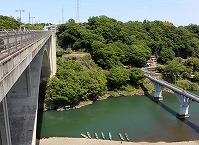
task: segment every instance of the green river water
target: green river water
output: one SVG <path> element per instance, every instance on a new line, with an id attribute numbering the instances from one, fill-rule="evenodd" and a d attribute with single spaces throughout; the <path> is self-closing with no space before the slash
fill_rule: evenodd
<path id="1" fill-rule="evenodd" d="M 151 97 L 143 96 L 122 97 L 114 98 L 110 98 L 102 101 L 98 101 L 91 105 L 86 106 L 79 109 L 70 110 L 66 111 L 50 111 L 39 113 L 38 118 L 37 135 L 39 138 L 56 136 L 61 137 L 70 137 L 79 138 L 81 133 L 87 134 L 86 133 L 88 130 L 93 138 L 94 136 L 94 132 L 98 133 L 99 138 L 101 138 L 101 132 L 105 133 L 105 138 L 108 139 L 108 132 L 111 132 L 113 140 L 119 140 L 119 136 L 118 133 L 127 133 L 129 137 L 130 141 L 144 141 L 151 142 L 164 141 L 168 142 L 179 141 L 195 140 L 199 140 L 199 103 L 195 102 L 191 104 L 189 108 L 190 118 L 181 120 L 175 117 L 179 108 L 179 104 L 176 96 L 172 94 L 164 93 L 163 92 L 164 100 L 159 103 L 157 103 L 151 100 Z M 199 94 L 199 92 L 195 93 Z"/>

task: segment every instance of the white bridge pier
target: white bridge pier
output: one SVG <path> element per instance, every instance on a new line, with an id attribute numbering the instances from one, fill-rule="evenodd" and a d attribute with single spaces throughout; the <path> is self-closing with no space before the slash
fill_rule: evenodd
<path id="1" fill-rule="evenodd" d="M 163 100 L 162 91 L 162 90 L 164 87 L 168 88 L 173 91 L 173 92 L 176 96 L 178 98 L 179 104 L 179 110 L 177 114 L 177 117 L 180 118 L 186 118 L 190 116 L 189 111 L 189 105 L 194 101 L 199 103 L 199 96 L 196 95 L 190 92 L 186 91 L 171 84 L 162 80 L 157 79 L 150 75 L 146 74 L 143 75 L 151 81 L 154 87 L 154 99 L 155 101 L 159 101 Z"/>

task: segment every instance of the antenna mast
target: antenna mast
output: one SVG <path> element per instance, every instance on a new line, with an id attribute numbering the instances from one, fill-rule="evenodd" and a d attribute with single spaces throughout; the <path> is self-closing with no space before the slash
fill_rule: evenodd
<path id="1" fill-rule="evenodd" d="M 76 4 L 77 9 L 76 16 L 76 23 L 80 22 L 79 21 L 79 0 L 77 0 L 77 6 Z"/>

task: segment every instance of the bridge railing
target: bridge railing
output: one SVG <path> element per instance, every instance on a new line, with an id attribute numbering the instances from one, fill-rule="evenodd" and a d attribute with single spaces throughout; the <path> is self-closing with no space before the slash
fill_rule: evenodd
<path id="1" fill-rule="evenodd" d="M 4 31 L 0 31 L 0 60 L 1 60 L 6 57 L 14 53 L 25 46 L 34 42 L 42 38 L 51 33 L 50 31 L 37 31 L 33 30 L 25 31 L 12 31 L 2 30 Z"/>
<path id="2" fill-rule="evenodd" d="M 148 74 L 144 74 L 145 76 L 146 77 L 163 85 L 164 86 L 173 90 L 175 90 L 193 99 L 194 100 L 199 103 L 199 96 L 195 94 L 188 91 L 186 91 L 183 89 L 173 85 L 167 82 L 156 78 Z"/>

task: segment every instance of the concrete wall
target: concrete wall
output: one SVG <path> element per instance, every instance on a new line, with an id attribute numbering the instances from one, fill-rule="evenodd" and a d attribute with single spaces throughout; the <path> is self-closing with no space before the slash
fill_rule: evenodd
<path id="1" fill-rule="evenodd" d="M 11 138 L 10 131 L 9 120 L 8 113 L 7 102 L 7 98 L 5 97 L 0 103 L 0 145 L 11 145 Z"/>
<path id="2" fill-rule="evenodd" d="M 42 39 L 35 43 L 28 46 L 21 51 L 18 55 L 14 55 L 0 63 L 0 118 L 1 123 L 0 126 L 0 145 L 12 145 L 36 145 L 36 135 L 38 99 L 40 80 L 48 78 L 53 75 L 56 71 L 56 53 L 55 44 L 55 34 L 53 37 L 52 35 Z M 7 102 L 3 104 L 6 100 L 7 98 Z M 8 143 L 10 139 L 10 144 Z M 7 130 L 4 128 L 8 128 Z M 7 135 L 7 137 L 3 136 Z"/>
<path id="3" fill-rule="evenodd" d="M 20 50 L 21 51 L 16 54 L 14 54 L 1 61 L 0 62 L 0 100 L 1 102 L 6 95 L 17 80 L 21 75 L 22 73 L 27 67 L 43 46 L 49 38 L 51 36 L 49 36 L 40 40 L 35 43 L 29 45 Z"/>
<path id="4" fill-rule="evenodd" d="M 11 135 L 12 145 L 28 145 L 35 144 L 36 138 L 36 124 L 37 116 L 38 100 L 39 88 L 41 72 L 44 71 L 49 71 L 45 73 L 45 78 L 47 74 L 48 75 L 50 76 L 50 68 L 46 67 L 51 65 L 46 63 L 51 61 L 45 59 L 47 59 L 50 57 L 47 57 L 46 45 L 44 45 L 42 49 L 41 49 L 33 60 L 13 86 L 7 95 L 8 107 L 9 120 L 10 120 Z M 42 70 L 42 64 L 46 64 L 43 66 L 44 70 Z"/>

